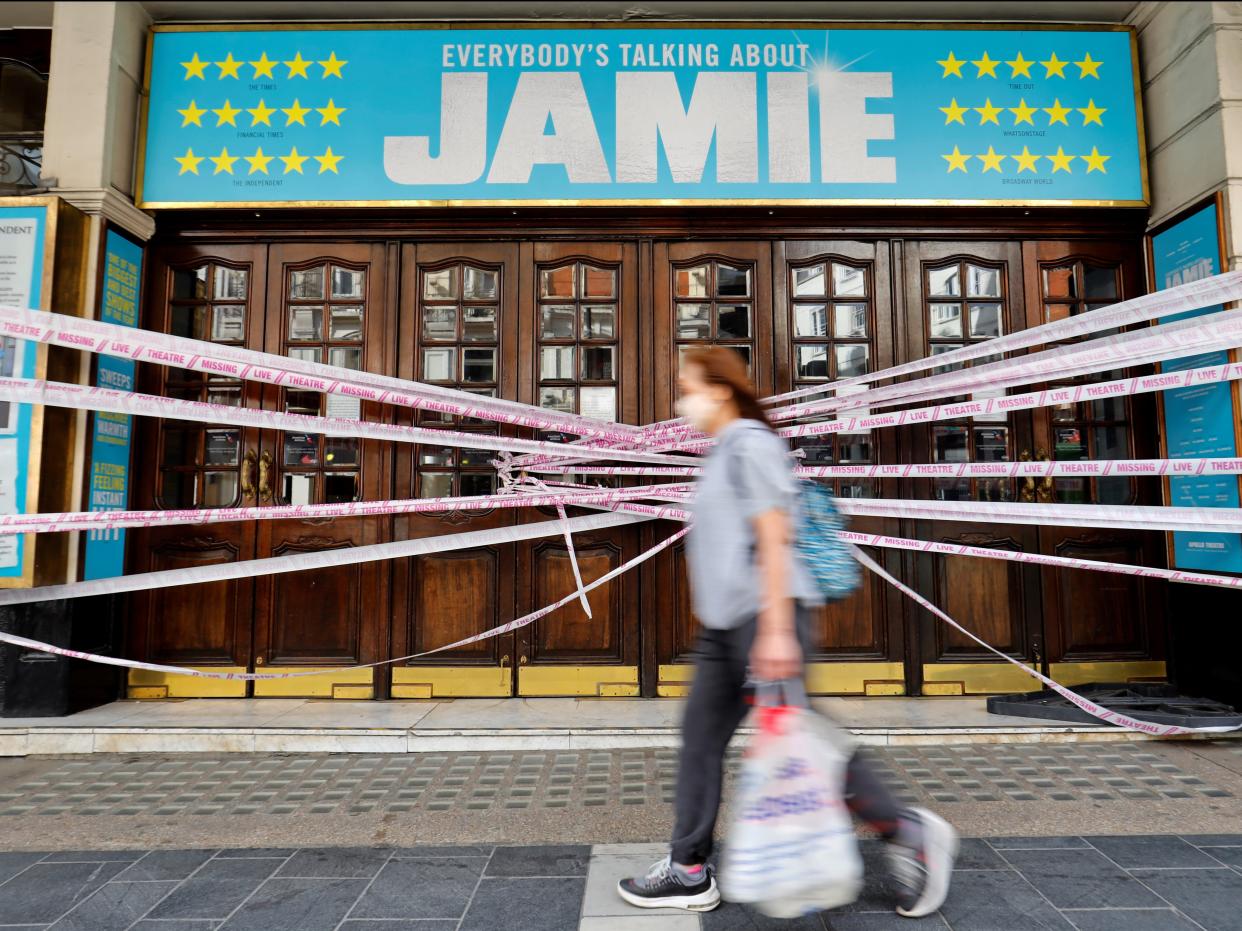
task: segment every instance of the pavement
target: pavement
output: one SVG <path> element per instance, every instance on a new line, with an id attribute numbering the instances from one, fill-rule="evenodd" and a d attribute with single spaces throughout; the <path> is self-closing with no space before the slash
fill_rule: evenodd
<path id="1" fill-rule="evenodd" d="M 1105 743 L 935 744 L 866 749 L 901 800 L 934 808 L 959 828 L 965 839 L 950 897 L 939 915 L 916 922 L 895 916 L 877 840 L 861 840 L 869 881 L 858 903 L 793 922 L 771 920 L 734 904 L 705 915 L 636 911 L 614 896 L 615 881 L 657 860 L 670 830 L 675 753 L 667 748 L 369 754 L 105 754 L 0 758 L 0 929 L 30 931 L 526 931 L 808 931 L 879 931 L 924 928 L 958 931 L 1180 931 L 1242 928 L 1242 743 L 1235 741 L 1150 741 Z M 727 767 L 730 786 L 740 758 L 732 751 Z"/>

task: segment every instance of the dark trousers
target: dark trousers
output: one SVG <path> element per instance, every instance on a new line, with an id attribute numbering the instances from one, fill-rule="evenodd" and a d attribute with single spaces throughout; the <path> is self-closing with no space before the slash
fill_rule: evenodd
<path id="1" fill-rule="evenodd" d="M 695 673 L 685 710 L 675 803 L 675 823 L 671 852 L 673 862 L 685 865 L 705 862 L 712 853 L 714 830 L 720 805 L 725 751 L 732 737 L 750 709 L 745 693 L 749 653 L 756 633 L 757 621 L 753 618 L 736 628 L 725 630 L 702 629 L 694 657 Z M 884 837 L 890 838 L 897 833 L 902 809 L 862 756 L 855 752 L 847 767 L 845 795 L 850 811 Z M 805 656 L 809 642 L 809 615 L 800 608 L 798 612 L 798 632 Z"/>

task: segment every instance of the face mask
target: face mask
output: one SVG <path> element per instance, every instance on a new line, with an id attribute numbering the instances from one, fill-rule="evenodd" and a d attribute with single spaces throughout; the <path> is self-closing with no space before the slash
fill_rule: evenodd
<path id="1" fill-rule="evenodd" d="M 696 429 L 702 432 L 708 432 L 708 428 L 715 419 L 721 405 L 720 401 L 699 393 L 684 395 L 676 402 L 676 411 L 679 416 L 684 418 Z"/>

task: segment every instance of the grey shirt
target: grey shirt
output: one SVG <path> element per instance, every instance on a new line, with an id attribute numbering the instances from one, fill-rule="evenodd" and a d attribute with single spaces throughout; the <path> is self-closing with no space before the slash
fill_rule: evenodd
<path id="1" fill-rule="evenodd" d="M 796 521 L 797 485 L 788 448 L 783 440 L 756 420 L 739 419 L 729 424 L 718 436 L 716 445 L 705 460 L 691 507 L 695 520 L 686 542 L 694 612 L 705 627 L 720 629 L 734 628 L 759 612 L 763 588 L 756 560 L 753 518 L 770 510 L 783 510 Z M 822 599 L 809 573 L 790 544 L 787 595 L 805 603 L 820 603 Z"/>

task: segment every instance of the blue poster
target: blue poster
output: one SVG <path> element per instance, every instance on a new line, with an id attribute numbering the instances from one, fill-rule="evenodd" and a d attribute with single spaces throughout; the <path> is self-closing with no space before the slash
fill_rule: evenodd
<path id="1" fill-rule="evenodd" d="M 129 415 L 97 412 L 93 415 L 88 511 L 127 509 L 132 420 Z M 101 321 L 136 328 L 138 319 L 143 248 L 110 229 L 106 235 L 100 317 Z M 124 571 L 125 530 L 89 530 L 86 542 L 83 578 L 87 580 L 123 575 Z M 135 365 L 133 361 L 99 354 L 95 385 L 125 391 L 134 391 Z"/>
<path id="2" fill-rule="evenodd" d="M 1163 395 L 1164 428 L 1168 458 L 1221 458 L 1237 456 L 1236 433 L 1237 413 L 1234 408 L 1232 382 L 1166 391 Z M 1217 208 L 1214 202 L 1152 238 L 1154 280 L 1158 290 L 1216 275 L 1221 272 Z M 1242 534 L 1174 532 L 1173 564 L 1177 568 L 1218 572 L 1242 573 Z M 1170 503 L 1176 506 L 1239 507 L 1239 484 L 1236 475 L 1170 478 Z M 1164 362 L 1162 371 L 1175 371 L 1220 365 L 1229 362 L 1228 352 L 1218 351 Z M 1222 307 L 1217 305 L 1162 319 L 1161 323 L 1220 311 Z"/>
<path id="3" fill-rule="evenodd" d="M 43 301 L 44 256 L 47 225 L 47 208 L 42 206 L 0 206 L 0 303 L 27 308 L 40 308 Z M 31 452 L 33 409 L 31 405 L 0 402 L 0 513 L 13 514 L 36 510 L 28 499 L 28 468 Z M 0 377 L 37 378 L 38 347 L 32 342 L 5 337 L 0 340 Z M 22 535 L 0 536 L 0 579 L 20 579 L 25 575 L 26 537 Z"/>
<path id="4" fill-rule="evenodd" d="M 156 27 L 151 50 L 140 207 L 307 204 L 751 203 L 1070 204 L 1144 205 L 1147 199 L 1132 32 L 1123 28 L 958 29 L 937 27 L 555 28 L 524 29 L 402 26 L 305 28 L 245 30 Z"/>

